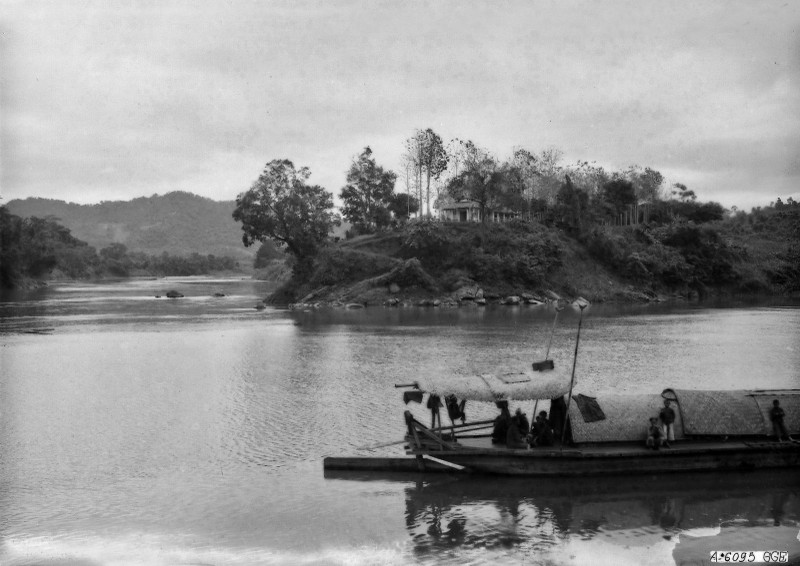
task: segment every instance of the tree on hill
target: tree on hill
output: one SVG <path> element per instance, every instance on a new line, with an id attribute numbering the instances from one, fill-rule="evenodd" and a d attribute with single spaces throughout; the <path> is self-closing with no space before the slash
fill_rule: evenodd
<path id="1" fill-rule="evenodd" d="M 631 165 L 623 174 L 624 178 L 631 182 L 634 187 L 636 196 L 638 201 L 651 202 L 660 201 L 664 179 L 662 174 L 656 170 L 646 167 L 643 170 L 641 166 L 635 165 Z"/>
<path id="2" fill-rule="evenodd" d="M 626 179 L 617 177 L 603 185 L 601 192 L 601 199 L 607 204 L 609 211 L 615 216 L 623 212 L 631 205 L 636 204 L 637 200 L 636 191 L 632 182 Z"/>
<path id="3" fill-rule="evenodd" d="M 278 250 L 272 240 L 265 240 L 258 249 L 253 264 L 254 268 L 259 269 L 265 267 L 270 264 L 271 261 L 276 260 L 285 259 L 284 251 Z"/>
<path id="4" fill-rule="evenodd" d="M 565 175 L 565 181 L 562 185 L 556 197 L 556 212 L 560 220 L 559 224 L 567 231 L 577 235 L 582 234 L 589 217 L 589 199 L 588 195 L 585 191 L 574 185 L 569 175 Z"/>
<path id="5" fill-rule="evenodd" d="M 448 182 L 447 189 L 449 195 L 457 201 L 464 200 L 470 200 L 475 202 L 479 205 L 482 222 L 486 222 L 488 217 L 487 212 L 505 206 L 513 205 L 515 200 L 522 200 L 521 193 L 523 189 L 510 166 L 501 166 L 491 154 L 469 141 L 464 143 L 464 153 L 462 171 Z"/>
<path id="6" fill-rule="evenodd" d="M 369 147 L 365 147 L 361 154 L 354 160 L 347 174 L 347 184 L 341 189 L 340 196 L 343 202 L 342 212 L 344 217 L 355 226 L 359 232 L 370 233 L 388 226 L 391 220 L 391 216 L 389 208 L 392 202 L 396 174 L 377 165 Z"/>
<path id="7" fill-rule="evenodd" d="M 414 196 L 404 193 L 395 193 L 390 200 L 388 207 L 389 211 L 392 213 L 395 219 L 402 222 L 408 220 L 411 214 L 413 214 L 419 211 L 419 202 Z"/>
<path id="8" fill-rule="evenodd" d="M 442 173 L 446 171 L 449 157 L 442 140 L 431 128 L 424 130 L 418 130 L 406 143 L 407 148 L 406 159 L 414 170 L 419 202 L 426 202 L 426 215 L 430 216 L 431 180 L 439 179 Z M 425 181 L 425 190 L 423 195 L 423 177 Z"/>
<path id="9" fill-rule="evenodd" d="M 677 197 L 677 199 L 683 202 L 695 201 L 697 197 L 694 191 L 687 188 L 686 184 L 679 183 L 675 183 L 671 192 L 673 196 Z"/>
<path id="10" fill-rule="evenodd" d="M 332 194 L 317 185 L 309 185 L 307 181 L 311 173 L 307 167 L 296 168 L 289 159 L 271 160 L 249 190 L 238 195 L 232 218 L 242 223 L 243 236 L 242 240 L 245 246 L 271 239 L 285 247 L 295 260 L 293 271 L 299 277 L 307 276 L 311 269 L 313 258 L 324 244 L 332 227 L 340 221 L 334 212 Z"/>
<path id="11" fill-rule="evenodd" d="M 85 243 L 72 236 L 69 229 L 63 226 L 51 218 L 23 218 L 9 213 L 3 205 L 0 209 L 0 284 L 5 288 L 15 288 L 24 278 L 44 279 L 57 269 L 68 277 L 87 277 L 97 264 L 96 250 Z"/>

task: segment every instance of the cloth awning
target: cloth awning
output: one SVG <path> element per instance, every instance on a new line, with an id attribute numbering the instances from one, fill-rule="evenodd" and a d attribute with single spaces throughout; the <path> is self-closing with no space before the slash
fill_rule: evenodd
<path id="1" fill-rule="evenodd" d="M 461 399 L 491 402 L 502 400 L 525 400 L 552 399 L 568 394 L 570 384 L 570 371 L 556 368 L 552 370 L 540 371 L 528 370 L 524 372 L 515 373 L 454 376 L 434 376 L 418 379 L 417 384 L 420 390 L 443 397 L 451 394 Z"/>

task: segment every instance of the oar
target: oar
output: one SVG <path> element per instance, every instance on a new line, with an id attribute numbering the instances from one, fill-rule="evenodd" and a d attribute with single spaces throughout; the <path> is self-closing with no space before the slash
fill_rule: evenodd
<path id="1" fill-rule="evenodd" d="M 384 443 L 372 445 L 357 447 L 356 450 L 372 450 L 385 447 L 401 444 L 407 441 L 404 438 L 403 440 L 395 441 Z"/>

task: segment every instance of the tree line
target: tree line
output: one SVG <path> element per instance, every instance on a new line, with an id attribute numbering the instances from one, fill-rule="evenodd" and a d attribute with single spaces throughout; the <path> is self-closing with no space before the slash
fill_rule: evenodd
<path id="1" fill-rule="evenodd" d="M 434 210 L 458 201 L 471 201 L 479 207 L 481 220 L 485 223 L 491 212 L 503 210 L 522 220 L 535 219 L 579 237 L 591 227 L 611 223 L 622 213 L 641 203 L 648 203 L 648 220 L 662 224 L 678 218 L 699 222 L 721 219 L 726 211 L 717 203 L 699 203 L 694 192 L 681 183 L 666 188 L 663 174 L 649 167 L 632 166 L 620 171 L 608 171 L 594 163 L 583 160 L 569 166 L 562 163 L 563 153 L 555 147 L 536 152 L 516 147 L 509 158 L 501 159 L 472 141 L 455 139 L 446 144 L 436 132 L 429 128 L 419 130 L 406 140 L 402 175 L 379 166 L 369 146 L 352 160 L 339 195 L 342 202 L 341 215 L 334 211 L 333 194 L 322 187 L 309 184 L 310 170 L 306 167 L 297 168 L 288 158 L 270 161 L 249 190 L 238 195 L 233 217 L 242 224 L 244 245 L 273 240 L 291 255 L 295 275 L 308 276 L 315 254 L 325 245 L 332 227 L 340 224 L 342 217 L 352 224 L 350 235 L 370 233 L 402 225 L 413 215 L 432 219 Z M 405 190 L 396 188 L 398 178 L 403 181 Z"/>
<path id="2" fill-rule="evenodd" d="M 128 277 L 134 275 L 177 276 L 199 275 L 220 271 L 237 270 L 240 265 L 232 258 L 194 253 L 189 255 L 171 255 L 165 252 L 159 255 L 152 255 L 128 250 L 124 244 L 114 243 L 98 251 L 87 243 L 72 236 L 71 231 L 52 218 L 22 217 L 9 213 L 5 206 L 0 206 L 0 288 L 12 289 L 23 285 L 26 280 L 37 280 L 55 277 L 82 279 L 105 277 Z"/>

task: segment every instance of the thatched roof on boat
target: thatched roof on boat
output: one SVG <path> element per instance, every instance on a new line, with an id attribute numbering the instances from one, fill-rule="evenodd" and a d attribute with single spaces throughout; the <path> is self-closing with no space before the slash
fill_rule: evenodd
<path id="1" fill-rule="evenodd" d="M 751 392 L 741 390 L 731 391 L 672 390 L 678 401 L 678 406 L 683 417 L 685 435 L 721 436 L 742 435 L 765 435 L 772 431 L 768 413 L 765 418 Z"/>
<path id="2" fill-rule="evenodd" d="M 434 376 L 417 379 L 417 385 L 422 391 L 442 396 L 451 394 L 461 399 L 491 402 L 501 400 L 526 400 L 549 399 L 564 396 L 569 392 L 570 380 L 569 369 L 556 369 L 541 371 L 528 370 L 524 372 L 515 373 L 456 376 Z"/>
<path id="3" fill-rule="evenodd" d="M 759 391 L 747 390 L 724 391 L 668 390 L 666 394 L 672 392 L 677 399 L 680 410 L 684 417 L 684 430 L 687 435 L 729 436 L 772 435 L 772 425 L 770 416 L 773 400 L 778 399 L 785 413 L 784 423 L 789 433 L 794 434 L 800 432 L 800 390 L 763 390 Z"/>
<path id="4" fill-rule="evenodd" d="M 578 404 L 574 399 L 570 406 L 569 413 L 572 426 L 573 441 L 580 443 L 593 442 L 645 441 L 650 417 L 657 417 L 664 400 L 660 394 L 620 395 L 607 394 L 594 398 L 605 415 L 605 419 L 588 422 L 584 417 Z M 676 435 L 681 427 L 676 426 L 675 429 Z"/>
<path id="5" fill-rule="evenodd" d="M 608 394 L 595 397 L 596 404 L 605 415 L 605 419 L 595 420 L 588 414 L 584 415 L 574 397 L 569 410 L 574 442 L 612 442 L 645 440 L 649 417 L 658 417 L 665 398 L 673 400 L 673 408 L 676 414 L 674 429 L 676 439 L 698 436 L 767 436 L 772 434 L 770 411 L 774 399 L 778 399 L 785 413 L 784 424 L 790 434 L 800 434 L 800 390 L 783 390 L 759 391 L 747 390 L 725 391 L 681 390 L 667 389 L 661 394 L 621 395 Z"/>

